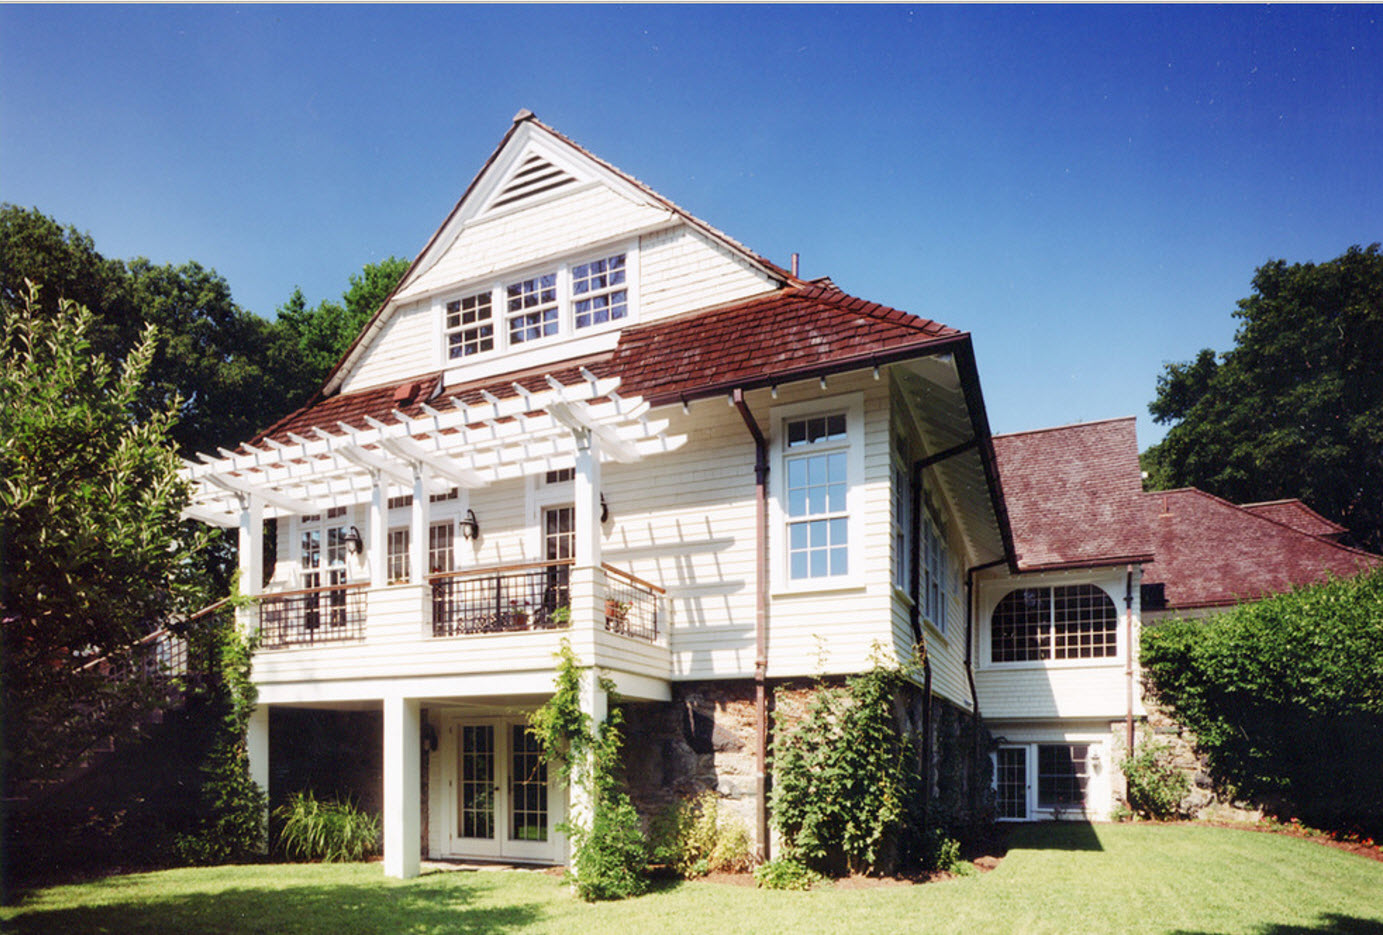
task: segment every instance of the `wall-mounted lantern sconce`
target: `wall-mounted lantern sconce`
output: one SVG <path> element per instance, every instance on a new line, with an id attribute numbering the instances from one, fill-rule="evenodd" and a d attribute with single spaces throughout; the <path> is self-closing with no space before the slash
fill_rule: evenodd
<path id="1" fill-rule="evenodd" d="M 353 555 L 359 555 L 363 550 L 363 541 L 361 533 L 356 526 L 352 525 L 349 529 L 348 533 L 344 536 L 343 541 L 348 552 Z"/>
<path id="2" fill-rule="evenodd" d="M 473 540 L 479 536 L 480 532 L 477 517 L 472 509 L 467 509 L 465 516 L 459 522 L 459 528 L 463 539 L 469 540 Z"/>
<path id="3" fill-rule="evenodd" d="M 603 491 L 600 496 L 601 510 L 600 522 L 603 524 L 609 521 L 610 517 L 610 510 Z"/>

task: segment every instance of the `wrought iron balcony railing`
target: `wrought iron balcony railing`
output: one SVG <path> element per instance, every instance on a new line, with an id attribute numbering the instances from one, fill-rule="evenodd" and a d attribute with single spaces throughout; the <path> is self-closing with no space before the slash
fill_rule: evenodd
<path id="1" fill-rule="evenodd" d="M 432 591 L 432 634 L 443 637 L 468 634 L 558 629 L 570 626 L 570 560 L 494 567 L 436 574 L 429 578 Z"/>
<path id="2" fill-rule="evenodd" d="M 260 649 L 272 649 L 361 639 L 365 636 L 366 600 L 366 583 L 353 583 L 261 595 L 258 602 Z"/>

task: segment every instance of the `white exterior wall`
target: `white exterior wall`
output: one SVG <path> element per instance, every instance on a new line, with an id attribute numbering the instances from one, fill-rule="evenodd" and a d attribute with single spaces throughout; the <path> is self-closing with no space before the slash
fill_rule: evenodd
<path id="1" fill-rule="evenodd" d="M 978 589 L 975 676 L 981 714 L 988 720 L 1021 719 L 1029 721 L 1062 718 L 1119 719 L 1128 711 L 1128 679 L 1125 666 L 1129 647 L 1125 600 L 1125 568 L 1119 567 L 1061 574 L 987 577 Z M 1098 585 L 1114 603 L 1118 615 L 1116 656 L 1092 660 L 1057 660 L 1042 662 L 992 663 L 990 616 L 999 600 L 1013 588 L 1082 584 Z M 1133 584 L 1134 605 L 1133 636 L 1135 653 L 1138 636 L 1138 578 L 1136 572 Z M 1134 717 L 1144 715 L 1138 684 L 1139 673 L 1135 664 L 1134 679 Z"/>
<path id="2" fill-rule="evenodd" d="M 721 244 L 699 231 L 686 226 L 678 227 L 643 236 L 640 241 L 641 320 L 646 322 L 749 297 L 775 288 L 776 284 Z"/>
<path id="3" fill-rule="evenodd" d="M 384 324 L 382 332 L 374 344 L 350 372 L 343 383 L 342 392 L 348 393 L 374 386 L 392 384 L 434 372 L 436 351 L 434 321 L 430 302 L 408 304 L 395 311 Z"/>

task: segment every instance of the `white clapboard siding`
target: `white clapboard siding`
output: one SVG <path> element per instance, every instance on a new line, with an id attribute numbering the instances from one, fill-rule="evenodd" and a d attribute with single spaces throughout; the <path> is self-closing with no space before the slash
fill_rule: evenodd
<path id="1" fill-rule="evenodd" d="M 431 303 L 426 301 L 409 304 L 397 310 L 386 320 L 380 333 L 343 381 L 341 392 L 348 393 L 376 386 L 399 383 L 437 370 L 436 324 Z"/>
<path id="2" fill-rule="evenodd" d="M 640 321 L 647 322 L 744 298 L 776 288 L 777 284 L 722 243 L 713 240 L 702 232 L 684 224 L 670 229 L 643 236 L 640 241 L 640 288 L 639 295 Z"/>
<path id="3" fill-rule="evenodd" d="M 463 230 L 438 261 L 402 290 L 401 299 L 433 292 L 462 283 L 489 278 L 504 271 L 521 269 L 582 250 L 586 246 L 634 236 L 640 231 L 662 222 L 671 223 L 674 217 L 666 208 L 631 200 L 603 186 L 580 188 L 565 196 L 546 201 L 529 208 L 473 223 Z"/>
<path id="4" fill-rule="evenodd" d="M 1125 713 L 1127 684 L 1123 664 L 1059 668 L 1039 666 L 1009 669 L 981 669 L 975 673 L 981 712 L 985 718 L 1119 718 Z M 1135 716 L 1144 712 L 1135 696 Z"/>

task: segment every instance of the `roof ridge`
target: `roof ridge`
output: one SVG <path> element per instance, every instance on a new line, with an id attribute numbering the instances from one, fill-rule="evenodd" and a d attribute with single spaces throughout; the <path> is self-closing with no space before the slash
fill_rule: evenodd
<path id="1" fill-rule="evenodd" d="M 1069 423 L 1062 425 L 1039 428 L 1006 433 L 995 433 L 992 437 L 996 439 L 1038 434 L 1049 432 L 1068 430 L 1089 427 L 1116 422 L 1132 421 L 1136 422 L 1136 415 L 1118 416 L 1082 422 Z M 1179 489 L 1196 489 L 1194 488 L 1176 488 Z"/>

